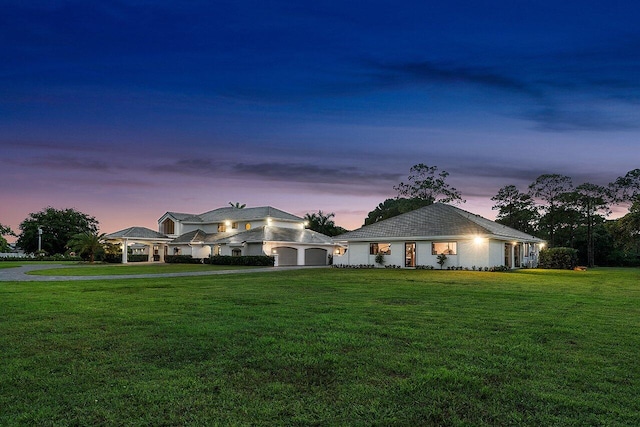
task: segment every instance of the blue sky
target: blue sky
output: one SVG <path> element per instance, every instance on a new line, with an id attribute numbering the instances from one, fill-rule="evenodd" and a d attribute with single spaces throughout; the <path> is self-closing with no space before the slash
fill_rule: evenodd
<path id="1" fill-rule="evenodd" d="M 493 218 L 491 197 L 504 185 L 513 184 L 523 190 L 542 172 L 571 175 L 575 183 L 606 183 L 640 166 L 640 24 L 640 3 L 624 1 L 439 1 L 299 2 L 277 1 L 50 1 L 10 2 L 3 2 L 0 23 L 0 182 L 0 223 L 16 227 L 29 214 L 50 205 L 59 208 L 73 207 L 96 217 L 106 233 L 137 224 L 153 228 L 164 211 L 202 212 L 237 201 L 253 206 L 269 204 L 299 215 L 316 211 L 335 212 L 337 224 L 354 229 L 379 202 L 395 195 L 393 188 L 416 162 L 434 165 L 451 173 L 449 179 L 467 201 L 461 208 Z"/>

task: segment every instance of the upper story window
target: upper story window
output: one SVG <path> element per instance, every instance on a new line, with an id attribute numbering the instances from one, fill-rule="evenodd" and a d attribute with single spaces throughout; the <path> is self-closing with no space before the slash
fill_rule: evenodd
<path id="1" fill-rule="evenodd" d="M 457 242 L 432 242 L 432 255 L 446 254 L 447 255 L 457 255 Z"/>
<path id="2" fill-rule="evenodd" d="M 251 229 L 251 225 L 250 223 L 246 223 L 245 226 L 245 230 L 249 230 Z"/>
<path id="3" fill-rule="evenodd" d="M 220 232 L 224 232 L 226 231 L 226 227 L 224 223 L 220 223 L 219 225 L 218 223 L 217 231 Z"/>
<path id="4" fill-rule="evenodd" d="M 161 224 L 161 232 L 165 234 L 175 234 L 175 225 L 174 221 L 169 218 L 166 218 Z"/>
<path id="5" fill-rule="evenodd" d="M 233 222 L 231 228 L 234 229 L 238 229 L 238 222 Z"/>

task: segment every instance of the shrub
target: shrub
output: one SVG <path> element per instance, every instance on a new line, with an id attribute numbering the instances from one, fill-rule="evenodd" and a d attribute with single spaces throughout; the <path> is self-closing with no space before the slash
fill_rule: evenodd
<path id="1" fill-rule="evenodd" d="M 564 247 L 558 247 L 542 250 L 540 253 L 539 264 L 539 268 L 552 269 L 573 269 L 577 264 L 578 257 L 577 255 L 578 251 L 575 249 Z"/>
<path id="2" fill-rule="evenodd" d="M 375 262 L 380 265 L 384 265 L 385 259 L 383 254 L 379 252 L 378 252 L 375 257 Z"/>
<path id="3" fill-rule="evenodd" d="M 193 264 L 200 264 L 204 261 L 200 258 L 194 258 L 190 255 L 167 255 L 169 256 L 165 256 L 165 262 L 168 263 L 172 263 Z"/>
<path id="4" fill-rule="evenodd" d="M 333 267 L 334 268 L 356 269 L 371 269 L 375 268 L 375 265 L 369 264 L 350 265 L 348 264 L 334 264 Z"/>
<path id="5" fill-rule="evenodd" d="M 250 266 L 273 266 L 275 261 L 274 257 L 268 256 L 226 256 L 216 255 L 204 260 L 205 264 L 218 265 L 227 265 Z"/>
<path id="6" fill-rule="evenodd" d="M 108 254 L 104 254 L 102 258 L 103 262 L 110 263 L 121 263 L 122 259 L 122 255 L 120 254 L 116 254 L 106 253 Z"/>

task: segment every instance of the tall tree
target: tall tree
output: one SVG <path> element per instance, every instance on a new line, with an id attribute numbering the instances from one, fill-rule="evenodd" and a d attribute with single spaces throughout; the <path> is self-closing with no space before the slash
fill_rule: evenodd
<path id="1" fill-rule="evenodd" d="M 335 213 L 331 213 L 325 214 L 321 209 L 316 213 L 309 213 L 305 214 L 304 218 L 307 224 L 307 228 L 320 233 L 330 236 L 334 236 L 346 232 L 344 228 L 337 226 L 333 220 Z"/>
<path id="2" fill-rule="evenodd" d="M 546 230 L 551 247 L 555 246 L 555 235 L 559 218 L 559 205 L 564 194 L 572 191 L 573 187 L 571 178 L 567 176 L 556 174 L 542 174 L 529 187 L 529 193 L 534 199 L 538 199 L 543 202 L 542 207 L 544 214 L 544 222 L 546 225 Z"/>
<path id="3" fill-rule="evenodd" d="M 596 224 L 604 222 L 604 218 L 611 213 L 610 206 L 613 201 L 613 197 L 610 191 L 605 187 L 589 183 L 584 183 L 575 188 L 572 193 L 572 197 L 577 210 L 582 214 L 583 223 L 586 227 L 587 233 L 587 262 L 589 267 L 595 266 L 594 247 L 594 235 L 593 231 Z"/>
<path id="4" fill-rule="evenodd" d="M 75 251 L 84 258 L 88 257 L 90 262 L 93 263 L 96 255 L 100 254 L 105 252 L 104 244 L 105 240 L 105 233 L 100 234 L 96 233 L 83 232 L 75 235 L 70 239 L 67 245 L 70 249 Z"/>
<path id="5" fill-rule="evenodd" d="M 625 174 L 625 176 L 617 178 L 610 186 L 616 195 L 616 201 L 627 202 L 632 202 L 640 199 L 640 169 L 633 169 Z"/>
<path id="6" fill-rule="evenodd" d="M 543 215 L 539 221 L 539 229 L 548 231 L 553 220 L 554 234 L 554 245 L 567 247 L 576 248 L 576 240 L 580 232 L 583 222 L 582 214 L 579 210 L 576 203 L 576 194 L 573 192 L 562 193 L 557 199 L 554 214 L 555 215 Z"/>
<path id="7" fill-rule="evenodd" d="M 624 216 L 615 221 L 612 227 L 617 241 L 617 245 L 624 250 L 640 255 L 640 200 L 635 200 L 631 206 L 628 213 Z"/>
<path id="8" fill-rule="evenodd" d="M 496 195 L 490 199 L 497 203 L 491 208 L 498 211 L 496 222 L 516 229 L 526 233 L 533 234 L 535 231 L 535 226 L 538 215 L 533 198 L 529 194 L 520 192 L 514 185 L 506 185 L 500 189 Z"/>
<path id="9" fill-rule="evenodd" d="M 73 209 L 68 209 L 58 210 L 52 207 L 48 207 L 41 211 L 36 213 L 30 213 L 28 218 L 19 225 L 21 232 L 17 242 L 18 246 L 28 253 L 36 252 L 38 248 L 38 228 L 43 229 L 42 240 L 42 249 L 49 254 L 58 254 L 66 252 L 66 245 L 73 236 L 80 233 L 96 233 L 98 230 L 98 221 L 93 217 Z"/>
<path id="10" fill-rule="evenodd" d="M 432 204 L 432 203 L 426 200 L 417 198 L 396 198 L 394 199 L 387 199 L 376 207 L 373 211 L 369 212 L 367 217 L 364 222 L 364 225 L 369 225 L 382 220 L 386 219 Z"/>
<path id="11" fill-rule="evenodd" d="M 455 203 L 466 202 L 462 199 L 460 191 L 445 182 L 450 173 L 444 171 L 438 172 L 437 166 L 428 166 L 425 164 L 421 163 L 415 165 L 410 168 L 410 172 L 407 179 L 407 183 L 402 182 L 393 188 L 398 192 L 398 197 L 416 198 L 421 199 L 431 204 L 437 202 L 446 203 L 457 202 Z"/>
<path id="12" fill-rule="evenodd" d="M 4 253 L 9 251 L 10 247 L 7 241 L 4 236 L 15 236 L 15 234 L 11 228 L 2 224 L 0 224 L 0 252 Z"/>

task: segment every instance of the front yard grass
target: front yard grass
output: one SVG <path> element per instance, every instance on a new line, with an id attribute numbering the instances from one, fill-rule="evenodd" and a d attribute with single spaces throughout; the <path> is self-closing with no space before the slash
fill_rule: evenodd
<path id="1" fill-rule="evenodd" d="M 640 269 L 601 269 L 584 272 L 529 270 L 507 273 L 438 271 L 307 269 L 264 274 L 101 281 L 0 283 L 0 425 L 429 425 L 490 426 L 511 425 L 640 426 L 640 363 Z"/>

